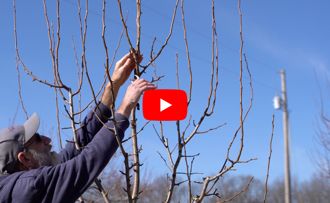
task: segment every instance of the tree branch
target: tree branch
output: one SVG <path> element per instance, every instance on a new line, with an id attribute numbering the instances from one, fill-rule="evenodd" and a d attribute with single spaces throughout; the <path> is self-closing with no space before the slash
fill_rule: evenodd
<path id="1" fill-rule="evenodd" d="M 265 183 L 265 186 L 264 201 L 262 202 L 266 203 L 267 196 L 268 192 L 268 182 L 270 167 L 271 158 L 272 154 L 272 146 L 274 131 L 274 113 L 272 116 L 272 129 L 270 141 L 269 146 L 269 154 L 268 158 L 267 171 Z"/>

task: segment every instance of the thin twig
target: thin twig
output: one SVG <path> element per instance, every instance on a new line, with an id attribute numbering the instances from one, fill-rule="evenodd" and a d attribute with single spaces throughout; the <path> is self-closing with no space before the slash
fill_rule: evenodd
<path id="1" fill-rule="evenodd" d="M 184 34 L 185 47 L 186 51 L 187 62 L 188 62 L 187 66 L 189 74 L 189 90 L 188 107 L 190 103 L 192 98 L 193 80 L 193 76 L 191 64 L 189 48 L 188 43 L 187 33 L 185 20 L 184 7 L 184 0 L 181 0 L 181 9 L 182 19 L 182 23 Z"/>
<path id="2" fill-rule="evenodd" d="M 246 57 L 245 53 L 244 55 L 246 66 L 247 71 L 249 75 L 250 93 L 250 102 L 247 110 L 245 114 L 243 119 L 243 123 L 244 123 L 246 119 L 249 114 L 249 113 L 252 108 L 252 107 L 254 96 L 253 86 L 252 81 L 252 77 L 251 73 L 249 69 L 248 63 Z M 234 142 L 235 141 L 240 129 L 241 129 L 241 126 L 239 126 L 234 135 L 232 140 L 231 141 L 227 150 L 227 157 L 226 161 L 230 159 L 229 157 L 230 155 L 230 151 L 232 146 Z M 225 166 L 225 165 L 226 164 L 222 165 Z M 241 152 L 241 147 L 240 150 Z M 240 158 L 239 156 L 238 158 Z"/>
<path id="3" fill-rule="evenodd" d="M 176 53 L 176 79 L 177 89 L 180 89 L 179 72 L 179 68 L 178 61 L 179 56 L 178 58 L 178 53 Z"/>
<path id="4" fill-rule="evenodd" d="M 75 93 L 73 93 L 73 97 L 74 96 L 78 94 L 79 94 L 79 111 L 81 111 L 81 91 L 83 83 L 84 73 L 84 66 L 81 66 L 81 69 L 79 66 L 78 58 L 76 49 L 74 41 L 73 42 L 74 55 L 76 63 L 76 64 L 78 71 L 78 87 Z M 81 119 L 81 113 L 80 115 L 80 121 Z"/>
<path id="5" fill-rule="evenodd" d="M 59 109 L 59 105 L 58 92 L 57 88 L 54 88 L 55 94 L 55 103 L 56 113 L 57 129 L 57 135 L 59 140 L 60 148 L 61 149 L 63 149 L 63 146 L 61 134 L 61 124 L 59 116 L 60 116 Z"/>
<path id="6" fill-rule="evenodd" d="M 249 188 L 249 187 L 253 180 L 253 177 L 251 177 L 247 185 L 240 191 L 231 197 L 223 201 L 221 201 L 222 203 L 229 202 L 233 201 L 235 199 L 242 194 L 246 192 Z"/>
<path id="7" fill-rule="evenodd" d="M 129 34 L 127 25 L 124 19 L 123 14 L 121 2 L 121 0 L 116 1 L 118 2 L 118 6 L 120 14 L 120 17 L 125 31 L 126 37 L 127 40 L 130 47 L 130 50 L 134 50 L 134 48 L 131 41 Z"/>
<path id="8" fill-rule="evenodd" d="M 265 183 L 265 188 L 264 199 L 264 203 L 266 203 L 267 196 L 268 190 L 268 182 L 270 167 L 271 158 L 272 154 L 272 146 L 274 131 L 274 113 L 272 116 L 272 129 L 270 141 L 269 146 L 269 153 L 268 160 L 267 169 L 267 173 Z"/>
<path id="9" fill-rule="evenodd" d="M 169 148 L 169 144 L 168 140 L 164 135 L 163 129 L 163 125 L 161 121 L 159 122 L 160 124 L 160 132 L 159 134 L 155 127 L 153 124 L 153 128 L 155 132 L 159 138 L 167 152 L 168 158 L 170 162 L 171 166 L 172 169 L 174 166 L 174 162 L 172 157 L 172 153 Z"/>
<path id="10" fill-rule="evenodd" d="M 174 191 L 174 187 L 177 186 L 176 181 L 177 174 L 177 170 L 181 160 L 182 156 L 182 151 L 184 144 L 183 146 L 180 127 L 180 121 L 176 121 L 177 130 L 178 144 L 178 152 L 177 157 L 171 172 L 172 172 L 170 184 L 167 194 L 166 200 L 163 202 L 167 203 L 171 202 L 172 196 Z"/>
<path id="11" fill-rule="evenodd" d="M 141 33 L 141 12 L 142 14 L 141 9 L 141 0 L 136 0 L 136 34 L 137 32 L 136 37 L 136 49 L 135 49 L 137 53 L 140 53 L 140 49 Z"/>
<path id="12" fill-rule="evenodd" d="M 81 70 L 78 57 L 77 53 L 74 39 L 72 37 L 73 48 L 75 61 L 76 63 L 78 77 L 79 81 L 78 82 L 78 87 L 79 87 L 78 89 L 81 89 L 83 82 L 83 78 L 84 70 Z M 80 90 L 78 91 L 79 96 L 78 103 L 79 112 L 83 111 L 82 110 L 82 103 L 81 101 L 82 97 L 82 93 Z M 80 113 L 79 116 L 79 123 L 81 123 L 82 119 L 82 113 Z"/>
<path id="13" fill-rule="evenodd" d="M 97 103 L 96 95 L 92 84 L 91 77 L 90 79 L 88 68 L 86 56 L 86 44 L 87 28 L 88 10 L 88 0 L 85 1 L 86 6 L 85 11 L 84 20 L 82 23 L 81 11 L 80 13 L 81 8 L 80 4 L 80 0 L 78 0 L 78 11 L 80 26 L 80 32 L 82 44 L 82 56 L 81 54 L 82 65 L 84 68 L 86 72 L 86 75 L 89 86 L 94 100 L 95 105 L 98 106 Z"/>
<path id="14" fill-rule="evenodd" d="M 192 172 L 191 174 L 192 170 L 192 162 L 190 166 L 189 167 L 187 152 L 186 146 L 185 144 L 183 148 L 184 150 L 184 156 L 186 171 L 186 175 L 188 183 L 188 194 L 189 202 L 191 202 L 192 198 L 192 183 L 191 178 Z M 194 156 L 192 160 L 194 160 L 195 157 Z"/>
<path id="15" fill-rule="evenodd" d="M 170 165 L 168 164 L 166 160 L 160 152 L 157 152 L 158 154 L 164 162 L 167 167 L 170 171 L 172 170 Z"/>
<path id="16" fill-rule="evenodd" d="M 110 203 L 110 201 L 108 197 L 108 192 L 106 192 L 106 191 L 101 183 L 101 180 L 98 178 L 97 177 L 94 181 L 96 185 L 98 190 L 102 195 L 103 199 L 105 203 Z"/>
<path id="17" fill-rule="evenodd" d="M 56 36 L 57 36 L 55 51 L 55 61 L 56 75 L 57 73 L 56 77 L 59 84 L 63 84 L 63 83 L 60 76 L 59 69 L 59 51 L 61 39 L 61 34 L 60 36 L 61 30 L 61 25 L 60 4 L 60 0 L 57 0 L 56 3 L 56 8 L 57 26 Z"/>
<path id="18" fill-rule="evenodd" d="M 54 78 L 54 85 L 50 84 L 46 81 L 43 81 L 45 82 L 44 84 L 54 88 L 58 88 L 58 90 L 60 93 L 62 97 L 65 102 L 67 101 L 62 91 L 62 87 L 63 88 L 67 91 L 69 90 L 69 87 L 65 86 L 61 81 L 58 70 L 58 52 L 57 52 L 57 56 L 54 48 L 55 46 L 57 51 L 59 50 L 59 45 L 55 45 L 60 43 L 59 42 L 55 42 L 54 31 L 54 29 L 49 20 L 48 13 L 47 5 L 45 0 L 43 0 L 43 5 L 44 15 L 47 27 L 49 44 L 49 50 L 52 61 L 52 66 Z M 57 16 L 59 15 L 59 3 L 57 0 L 56 4 L 57 8 L 56 10 Z M 58 39 L 60 42 L 60 36 L 58 33 Z M 27 69 L 26 72 L 30 72 L 32 75 L 32 72 Z M 60 19 L 59 16 L 56 21 L 60 21 Z M 38 81 L 42 83 L 44 83 L 42 81 Z M 60 24 L 59 22 L 57 23 Z"/>
<path id="19" fill-rule="evenodd" d="M 226 123 L 219 125 L 213 128 L 209 128 L 208 130 L 202 131 L 197 131 L 196 134 L 203 134 L 208 133 L 212 131 L 216 130 L 226 125 Z"/>
<path id="20" fill-rule="evenodd" d="M 188 137 L 184 139 L 184 144 L 186 144 L 195 136 L 202 124 L 206 117 L 208 117 L 212 115 L 213 114 L 216 102 L 216 97 L 218 85 L 218 67 L 219 69 L 218 62 L 218 47 L 217 38 L 216 25 L 216 21 L 214 9 L 214 1 L 212 1 L 212 64 L 211 71 L 210 88 L 206 106 L 203 113 L 195 127 Z M 212 107 L 211 104 L 211 99 L 212 101 Z"/>
<path id="21" fill-rule="evenodd" d="M 16 19 L 16 0 L 13 0 L 13 8 L 14 26 L 14 38 L 15 42 L 16 58 L 16 66 L 17 74 L 18 90 L 19 100 L 24 113 L 25 113 L 26 119 L 28 119 L 28 114 L 24 104 L 22 95 L 21 80 L 20 72 L 19 67 L 20 60 L 18 46 L 17 30 Z"/>
<path id="22" fill-rule="evenodd" d="M 191 202 L 192 193 L 191 180 L 191 173 L 190 173 L 188 159 L 186 145 L 183 145 L 183 154 L 185 162 L 186 169 L 186 173 L 188 185 L 188 192 L 189 202 Z M 177 89 L 180 89 L 179 71 L 178 58 L 178 53 L 176 53 L 176 77 Z M 184 134 L 182 134 L 182 140 L 184 140 Z"/>
<path id="23" fill-rule="evenodd" d="M 143 131 L 144 129 L 151 121 L 147 121 L 140 129 L 140 130 L 137 131 L 137 135 Z"/>
<path id="24" fill-rule="evenodd" d="M 240 143 L 241 145 L 238 156 L 237 157 L 237 161 L 239 161 L 241 156 L 244 145 L 244 132 L 243 113 L 243 73 L 243 49 L 244 43 L 243 39 L 242 20 L 242 19 L 241 0 L 238 0 L 238 9 L 240 20 L 240 125 L 241 137 L 241 141 Z"/>
<path id="25" fill-rule="evenodd" d="M 219 178 L 229 171 L 233 169 L 236 164 L 249 162 L 256 159 L 251 159 L 247 161 L 240 161 L 241 157 L 244 146 L 244 123 L 252 107 L 253 97 L 253 90 L 251 73 L 250 73 L 245 55 L 244 54 L 246 66 L 249 75 L 250 83 L 250 103 L 248 109 L 244 114 L 243 109 L 243 83 L 242 79 L 243 73 L 243 60 L 242 62 L 243 54 L 243 46 L 244 42 L 243 39 L 242 18 L 242 14 L 240 0 L 238 0 L 238 10 L 240 18 L 240 76 L 240 123 L 239 127 L 235 133 L 228 147 L 227 152 L 227 157 L 222 166 L 218 174 L 204 178 L 203 185 L 202 189 L 199 195 L 194 198 L 194 202 L 202 202 L 203 198 L 208 194 L 215 185 Z M 240 130 L 241 135 L 239 152 L 233 161 L 230 157 L 230 152 L 234 142 L 237 136 Z M 215 20 L 214 11 L 214 0 L 212 0 L 212 8 L 213 14 L 212 19 Z M 216 32 L 213 26 L 213 35 L 216 36 Z M 213 182 L 211 187 L 208 190 L 210 182 Z M 230 165 L 228 167 L 227 164 L 229 161 Z M 198 128 L 199 122 L 196 127 Z M 212 110 L 211 112 L 213 112 L 213 108 Z M 215 23 L 212 24 L 215 25 Z"/>
<path id="26" fill-rule="evenodd" d="M 148 65 L 141 66 L 143 69 L 140 74 L 142 75 L 151 64 L 159 57 L 163 50 L 167 45 L 172 35 L 174 23 L 175 21 L 176 13 L 179 1 L 180 0 L 176 0 L 176 4 L 173 12 L 172 19 L 170 27 L 170 30 L 168 35 L 165 41 L 157 53 L 157 54 L 154 55 L 152 59 L 151 57 L 149 61 L 147 64 Z"/>

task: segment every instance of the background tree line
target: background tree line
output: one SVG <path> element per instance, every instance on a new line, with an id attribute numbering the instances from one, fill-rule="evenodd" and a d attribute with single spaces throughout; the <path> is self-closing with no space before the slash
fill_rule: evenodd
<path id="1" fill-rule="evenodd" d="M 208 197 L 202 202 L 208 203 L 223 202 L 223 200 L 236 203 L 259 203 L 264 202 L 264 194 L 265 190 L 264 185 L 264 180 L 254 178 L 247 189 L 246 186 L 252 176 L 233 175 L 222 178 L 217 184 L 216 187 L 220 194 L 220 198 Z M 299 181 L 293 178 L 292 193 L 293 191 L 292 198 L 293 202 L 302 203 L 328 203 L 330 198 L 330 180 L 318 173 L 310 179 L 305 181 Z M 140 197 L 139 202 L 150 203 L 163 202 L 166 198 L 167 191 L 168 177 L 164 176 L 155 177 L 151 176 L 145 176 L 141 184 L 141 187 L 143 192 Z M 102 180 L 106 180 L 103 183 L 109 195 L 111 202 L 117 203 L 126 202 L 125 194 L 118 183 L 123 183 L 124 181 L 121 175 L 115 170 L 103 175 Z M 269 184 L 267 202 L 274 203 L 284 203 L 284 182 L 282 178 L 278 178 Z M 96 188 L 90 188 L 84 196 L 85 201 L 88 203 L 93 203 L 102 202 L 102 197 Z M 188 201 L 187 192 L 187 187 L 182 185 L 174 192 L 172 202 L 179 202 L 184 203 Z M 193 189 L 196 193 L 201 188 L 195 185 Z"/>

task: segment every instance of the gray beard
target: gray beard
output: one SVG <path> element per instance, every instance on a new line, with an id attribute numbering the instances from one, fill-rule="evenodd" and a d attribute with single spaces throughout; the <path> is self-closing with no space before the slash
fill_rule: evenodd
<path id="1" fill-rule="evenodd" d="M 60 163 L 59 156 L 59 154 L 53 151 L 47 152 L 39 152 L 35 150 L 31 149 L 29 149 L 29 151 L 32 155 L 35 160 L 37 160 L 39 167 L 46 166 L 54 166 Z"/>

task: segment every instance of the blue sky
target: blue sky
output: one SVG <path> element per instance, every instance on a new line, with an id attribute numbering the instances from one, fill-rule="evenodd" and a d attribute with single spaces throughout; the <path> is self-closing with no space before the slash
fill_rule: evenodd
<path id="1" fill-rule="evenodd" d="M 330 18 L 329 10 L 330 4 L 324 0 L 313 2 L 305 0 L 295 1 L 274 1 L 242 0 L 243 18 L 244 48 L 252 74 L 254 87 L 254 101 L 252 111 L 245 124 L 246 140 L 243 159 L 258 157 L 257 161 L 238 166 L 236 171 L 230 174 L 252 174 L 259 178 L 265 178 L 271 129 L 272 114 L 275 113 L 275 128 L 270 176 L 271 180 L 283 176 L 283 153 L 282 112 L 273 110 L 272 100 L 275 95 L 280 93 L 280 81 L 279 70 L 284 68 L 287 73 L 288 102 L 290 114 L 291 156 L 292 175 L 299 180 L 307 180 L 316 170 L 314 161 L 317 148 L 316 135 L 320 110 L 321 91 L 325 100 L 330 97 L 326 93 L 326 79 L 329 73 L 328 64 L 330 27 L 326 20 Z M 192 153 L 201 152 L 195 163 L 195 171 L 211 174 L 216 172 L 220 167 L 229 142 L 239 123 L 239 21 L 236 1 L 216 1 L 217 30 L 219 37 L 220 84 L 217 103 L 214 116 L 206 121 L 202 129 L 207 129 L 226 122 L 224 127 L 212 133 L 196 136 L 188 149 Z M 195 119 L 200 115 L 206 102 L 211 61 L 211 1 L 187 0 L 185 10 L 188 36 L 194 79 L 193 101 L 188 113 Z M 21 57 L 34 73 L 43 79 L 52 80 L 51 62 L 46 27 L 42 7 L 42 1 L 29 1 L 17 0 L 17 25 Z M 22 123 L 25 117 L 18 103 L 18 92 L 13 31 L 12 1 L 4 0 L 1 2 L 0 35 L 0 90 L 2 97 L 0 108 L 0 128 L 12 124 L 17 107 L 18 111 L 15 123 Z M 74 40 L 79 57 L 81 52 L 79 30 L 76 5 L 73 0 L 64 0 L 61 5 L 62 21 L 62 34 L 60 54 L 60 67 L 64 82 L 76 88 L 77 82 L 73 46 Z M 179 61 L 181 84 L 181 89 L 188 90 L 185 52 L 181 22 L 181 13 L 179 8 L 171 40 L 161 56 L 145 75 L 145 79 L 150 79 L 154 71 L 166 77 L 158 84 L 159 88 L 175 88 L 175 54 L 179 53 Z M 167 35 L 175 1 L 160 1 L 144 0 L 142 4 L 142 40 L 141 48 L 147 60 L 153 37 L 157 37 L 158 48 Z M 45 134 L 56 135 L 54 91 L 32 80 L 22 72 L 23 97 L 29 113 L 38 112 L 42 119 L 40 131 Z M 104 53 L 101 37 L 101 0 L 90 2 L 87 43 L 87 60 L 94 86 L 99 89 L 103 75 Z M 157 175 L 168 171 L 156 152 L 165 153 L 150 124 L 141 136 L 139 141 L 143 148 L 141 157 L 144 162 L 143 169 Z M 110 57 L 114 52 L 122 29 L 116 2 L 112 0 L 107 3 L 107 37 L 109 45 Z M 128 22 L 131 37 L 135 43 L 135 1 L 124 1 L 123 6 Z M 176 140 L 174 123 L 170 122 L 166 124 L 166 133 L 173 144 Z M 118 52 L 116 60 L 130 49 L 124 37 Z M 55 7 L 53 2 L 49 2 L 49 15 L 54 22 Z M 248 106 L 248 82 L 245 76 L 245 106 Z M 91 97 L 90 91 L 83 91 L 83 102 L 87 102 Z M 60 116 L 65 126 L 67 122 L 63 108 Z M 71 137 L 71 131 L 62 131 L 67 140 Z M 142 117 L 142 112 L 138 112 L 141 125 L 145 123 Z M 124 93 L 124 87 L 118 98 Z"/>

